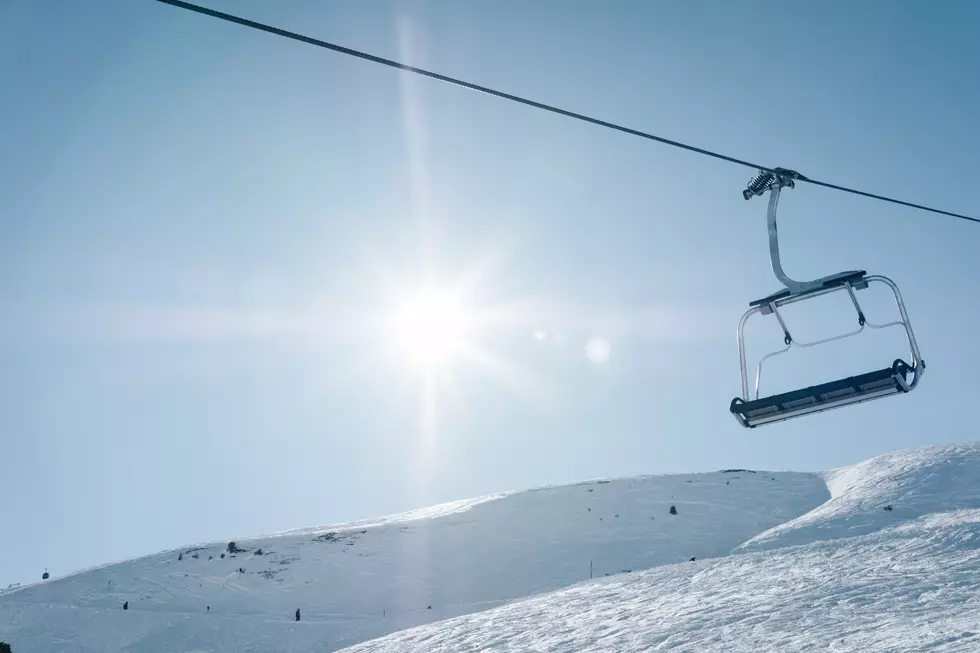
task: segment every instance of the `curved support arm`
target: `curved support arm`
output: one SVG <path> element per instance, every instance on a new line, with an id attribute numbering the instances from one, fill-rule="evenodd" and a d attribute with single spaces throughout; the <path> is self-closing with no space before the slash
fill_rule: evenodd
<path id="1" fill-rule="evenodd" d="M 829 284 L 838 282 L 845 277 L 855 274 L 864 275 L 863 271 L 852 271 L 806 281 L 798 281 L 789 277 L 783 268 L 779 250 L 777 221 L 776 216 L 781 189 L 785 187 L 795 188 L 794 179 L 806 179 L 794 171 L 778 168 L 771 171 L 760 172 L 760 177 L 750 182 L 749 186 L 742 194 L 747 199 L 754 195 L 762 195 L 767 189 L 770 193 L 767 214 L 767 225 L 771 265 L 775 276 L 784 285 L 791 295 L 807 294 L 820 289 Z"/>
<path id="2" fill-rule="evenodd" d="M 777 180 L 771 188 L 767 214 L 767 225 L 769 237 L 769 246 L 772 269 L 777 279 L 793 292 L 802 291 L 813 285 L 814 282 L 799 282 L 792 279 L 786 274 L 782 267 L 779 250 L 776 215 L 782 184 Z"/>

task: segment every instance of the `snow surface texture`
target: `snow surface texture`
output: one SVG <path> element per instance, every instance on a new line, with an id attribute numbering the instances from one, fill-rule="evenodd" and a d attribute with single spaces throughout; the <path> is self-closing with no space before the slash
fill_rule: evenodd
<path id="1" fill-rule="evenodd" d="M 469 651 L 748 651 L 980 651 L 980 509 L 935 515 L 870 534 L 765 553 L 732 556 L 683 566 L 672 565 L 625 577 L 584 584 L 494 610 L 405 631 L 349 649 L 350 653 L 424 651 L 434 653 Z"/>
<path id="2" fill-rule="evenodd" d="M 763 551 L 685 564 L 664 566 L 630 576 L 587 583 L 480 613 L 408 630 L 351 648 L 350 653 L 409 651 L 671 651 L 980 651 L 980 444 L 967 444 L 922 449 L 891 454 L 825 474 L 833 499 L 804 516 L 759 535 L 738 549 Z"/>
<path id="3" fill-rule="evenodd" d="M 744 651 L 794 650 L 871 651 L 978 651 L 980 641 L 980 443 L 902 451 L 822 474 L 735 472 L 619 479 L 500 495 L 351 526 L 291 532 L 237 543 L 249 552 L 218 558 L 226 543 L 205 546 L 178 562 L 173 551 L 32 585 L 0 595 L 0 637 L 19 651 L 216 651 L 330 651 L 359 642 L 350 651 Z M 296 606 L 303 610 L 303 622 L 290 621 Z M 589 559 L 597 579 L 587 581 Z"/>
<path id="4" fill-rule="evenodd" d="M 0 595 L 0 638 L 21 650 L 43 653 L 58 651 L 330 651 L 416 625 L 486 609 L 527 596 L 560 589 L 591 577 L 604 577 L 704 557 L 723 556 L 749 538 L 807 512 L 829 499 L 828 489 L 819 474 L 732 472 L 602 480 L 487 497 L 368 522 L 287 532 L 268 537 L 235 541 L 246 552 L 229 554 L 225 542 L 188 547 L 31 585 Z M 295 609 L 301 608 L 302 622 L 292 621 Z"/>
<path id="5" fill-rule="evenodd" d="M 864 462 L 824 473 L 832 499 L 815 510 L 755 537 L 742 546 L 742 550 L 758 550 L 803 544 L 816 541 L 867 534 L 898 522 L 958 508 L 980 508 L 980 451 L 977 444 L 937 446 L 886 454 Z M 893 506 L 891 511 L 881 510 L 884 505 Z"/>

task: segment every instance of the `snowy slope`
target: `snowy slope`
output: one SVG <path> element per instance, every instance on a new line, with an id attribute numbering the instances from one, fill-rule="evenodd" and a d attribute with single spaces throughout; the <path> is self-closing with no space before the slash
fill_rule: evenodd
<path id="1" fill-rule="evenodd" d="M 759 535 L 743 545 L 742 550 L 759 550 L 869 533 L 884 527 L 925 515 L 963 508 L 980 508 L 980 450 L 974 442 L 956 445 L 944 445 L 891 453 L 847 467 L 826 472 L 825 476 L 832 499 L 815 510 Z M 892 506 L 891 512 L 883 510 L 884 506 Z"/>
<path id="2" fill-rule="evenodd" d="M 636 651 L 641 650 L 720 651 L 831 650 L 836 651 L 980 651 L 980 444 L 963 444 L 894 453 L 825 474 L 834 497 L 811 512 L 754 538 L 739 551 L 757 551 L 710 560 L 664 566 L 637 574 L 593 581 L 484 612 L 400 632 L 350 649 L 352 653 L 403 651 Z"/>
<path id="3" fill-rule="evenodd" d="M 295 531 L 235 542 L 244 552 L 228 555 L 225 542 L 196 546 L 162 553 L 43 582 L 0 595 L 0 639 L 13 643 L 15 651 L 53 652 L 166 651 L 330 651 L 406 628 L 491 608 L 527 596 L 556 590 L 589 578 L 590 562 L 595 576 L 626 574 L 658 565 L 725 555 L 747 540 L 817 508 L 830 498 L 824 479 L 818 474 L 734 472 L 659 476 L 599 481 L 491 496 L 369 522 Z M 296 608 L 303 610 L 301 623 L 291 621 Z"/>
<path id="4" fill-rule="evenodd" d="M 762 651 L 980 651 L 980 509 L 929 516 L 862 536 L 700 562 L 662 567 L 646 572 L 588 583 L 496 609 L 402 632 L 349 649 L 350 653 L 503 651 L 644 651 L 648 650 L 757 652 Z"/>

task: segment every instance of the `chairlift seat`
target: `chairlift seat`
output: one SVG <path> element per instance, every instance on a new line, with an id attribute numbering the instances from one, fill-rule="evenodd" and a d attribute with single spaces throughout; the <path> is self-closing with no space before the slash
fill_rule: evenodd
<path id="1" fill-rule="evenodd" d="M 761 169 L 742 194 L 745 199 L 769 192 L 767 215 L 770 260 L 774 274 L 785 288 L 762 299 L 752 301 L 738 324 L 737 333 L 742 393 L 730 403 L 730 411 L 742 426 L 750 428 L 897 394 L 908 393 L 917 386 L 925 369 L 899 289 L 891 279 L 880 275 L 869 275 L 863 270 L 845 271 L 809 281 L 797 281 L 787 275 L 780 260 L 776 216 L 778 201 L 782 188 L 794 188 L 794 180 L 803 178 L 799 173 L 781 168 Z M 858 335 L 867 327 L 874 330 L 902 326 L 908 339 L 910 363 L 898 359 L 889 368 L 763 398 L 758 398 L 763 365 L 768 358 L 788 352 L 794 347 L 812 347 Z M 796 340 L 779 309 L 792 304 L 835 292 L 847 292 L 857 319 L 857 327 L 853 330 L 810 342 Z M 754 400 L 749 385 L 744 332 L 748 319 L 755 314 L 774 315 L 782 331 L 784 348 L 769 352 L 760 358 L 756 367 Z M 871 283 L 882 283 L 891 289 L 901 318 L 881 325 L 868 321 L 860 305 L 856 292 L 867 289 Z"/>
<path id="2" fill-rule="evenodd" d="M 730 410 L 742 425 L 751 428 L 759 425 L 782 421 L 804 415 L 892 395 L 909 392 L 908 374 L 915 372 L 910 365 L 899 359 L 892 366 L 880 370 L 825 383 L 760 399 L 746 401 L 740 396 L 732 400 Z"/>

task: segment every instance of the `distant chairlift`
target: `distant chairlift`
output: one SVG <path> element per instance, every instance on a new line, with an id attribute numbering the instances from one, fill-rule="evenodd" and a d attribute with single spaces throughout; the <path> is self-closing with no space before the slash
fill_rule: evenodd
<path id="1" fill-rule="evenodd" d="M 764 298 L 749 303 L 750 307 L 740 320 L 737 331 L 741 372 L 742 395 L 731 400 L 730 410 L 742 426 L 750 428 L 910 391 L 916 387 L 925 368 L 897 285 L 889 278 L 878 275 L 868 276 L 865 271 L 848 271 L 806 282 L 793 281 L 783 271 L 779 255 L 776 216 L 779 195 L 783 187 L 794 188 L 794 180 L 805 178 L 794 171 L 778 168 L 772 171 L 761 171 L 750 183 L 742 195 L 746 200 L 769 191 L 768 226 L 771 264 L 775 275 L 786 288 Z M 759 388 L 763 363 L 773 356 L 785 353 L 793 346 L 810 347 L 853 336 L 863 331 L 866 326 L 875 329 L 904 326 L 910 349 L 910 363 L 899 359 L 885 369 L 759 399 Z M 858 327 L 851 332 L 808 343 L 794 339 L 779 309 L 787 305 L 840 291 L 846 291 L 856 312 Z M 757 364 L 753 396 L 749 392 L 744 339 L 745 323 L 756 313 L 774 315 L 783 331 L 785 347 L 762 357 Z M 900 320 L 879 325 L 867 321 L 855 293 L 876 282 L 886 285 L 892 290 L 901 316 Z"/>

